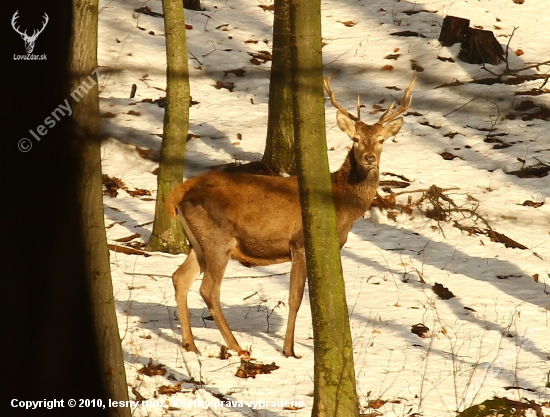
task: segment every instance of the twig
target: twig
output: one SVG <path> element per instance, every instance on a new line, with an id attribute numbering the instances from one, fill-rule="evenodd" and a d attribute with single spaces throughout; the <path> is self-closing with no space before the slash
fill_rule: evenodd
<path id="1" fill-rule="evenodd" d="M 170 278 L 173 276 L 169 275 L 158 274 L 144 273 L 138 273 L 128 272 L 124 272 L 124 274 L 135 276 L 147 276 L 151 278 L 156 281 L 159 281 L 154 278 L 155 276 L 160 277 L 165 277 Z"/>
<path id="2" fill-rule="evenodd" d="M 252 294 L 244 298 L 243 297 L 243 301 L 244 301 L 252 297 L 257 294 L 258 294 L 258 291 L 257 291 Z"/>
<path id="3" fill-rule="evenodd" d="M 201 65 L 203 65 L 201 61 L 188 49 L 188 52 L 192 57 L 194 59 Z"/>
<path id="4" fill-rule="evenodd" d="M 415 193 L 420 192 L 425 193 L 429 191 L 429 189 L 420 189 L 418 190 L 404 191 L 396 193 L 395 194 L 396 196 L 404 194 Z M 453 188 L 449 188 L 443 189 L 444 188 L 440 188 L 438 189 L 443 192 L 445 191 L 458 190 L 461 188 L 455 187 L 451 187 Z"/>
<path id="5" fill-rule="evenodd" d="M 550 60 L 549 60 L 547 61 L 546 61 L 539 63 L 532 64 L 525 67 L 519 68 L 520 69 L 511 70 L 509 71 L 516 72 L 521 72 L 527 70 L 527 69 L 536 68 L 543 65 L 550 65 Z"/>
<path id="6" fill-rule="evenodd" d="M 289 273 L 290 272 L 287 272 L 283 273 L 277 273 L 264 275 L 246 276 L 227 276 L 223 278 L 225 279 L 230 279 L 249 278 L 261 278 L 279 276 L 288 275 Z"/>
<path id="7" fill-rule="evenodd" d="M 461 109 L 479 97 L 481 94 L 474 97 L 462 105 L 447 113 L 442 116 L 445 117 L 446 117 L 451 114 Z"/>
<path id="8" fill-rule="evenodd" d="M 518 29 L 518 27 L 514 27 L 509 39 L 508 40 L 505 52 L 505 59 L 506 67 L 506 71 L 510 71 L 508 59 L 509 53 L 509 46 L 512 39 L 516 30 Z"/>

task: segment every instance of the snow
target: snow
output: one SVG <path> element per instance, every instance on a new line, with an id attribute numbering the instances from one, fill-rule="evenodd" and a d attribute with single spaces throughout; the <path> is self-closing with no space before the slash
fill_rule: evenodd
<path id="1" fill-rule="evenodd" d="M 445 14 L 468 18 L 472 23 L 493 31 L 503 47 L 510 41 L 509 66 L 514 69 L 545 61 L 550 55 L 549 15 L 541 12 L 547 4 L 542 0 L 529 0 L 520 5 L 508 0 L 462 1 L 362 1 L 344 2 L 322 1 L 325 74 L 333 70 L 332 88 L 341 104 L 352 110 L 357 93 L 362 97 L 364 120 L 375 103 L 399 100 L 412 77 L 411 60 L 423 68 L 413 91 L 413 105 L 400 133 L 384 145 L 380 171 L 407 177 L 412 185 L 399 191 L 426 189 L 435 183 L 460 205 L 477 204 L 477 211 L 499 232 L 528 247 L 524 250 L 509 248 L 482 235 L 471 235 L 452 226 L 452 221 L 438 223 L 417 211 L 390 219 L 377 208 L 356 222 L 342 251 L 359 396 L 363 412 L 372 412 L 367 401 L 380 399 L 388 402 L 376 411 L 386 416 L 447 416 L 496 395 L 547 401 L 550 346 L 548 285 L 550 281 L 550 184 L 547 178 L 520 178 L 506 173 L 527 166 L 550 163 L 548 120 L 506 117 L 524 99 L 548 107 L 548 96 L 514 95 L 543 85 L 543 79 L 517 85 L 475 84 L 438 88 L 442 83 L 492 77 L 479 65 L 466 64 L 456 58 L 457 48 L 442 48 L 437 39 Z M 289 264 L 249 269 L 231 261 L 221 290 L 224 313 L 242 347 L 251 349 L 254 360 L 266 364 L 276 363 L 280 369 L 245 380 L 234 376 L 240 362 L 235 352 L 227 361 L 218 358 L 223 340 L 199 294 L 200 278 L 189 291 L 190 318 L 200 355 L 183 351 L 171 275 L 186 257 L 155 253 L 148 257 L 111 252 L 112 277 L 129 385 L 150 401 L 134 408 L 134 416 L 309 416 L 313 399 L 313 345 L 308 290 L 297 319 L 296 352 L 302 359 L 283 357 L 282 350 L 287 314 Z M 185 171 L 186 179 L 223 163 L 260 160 L 265 143 L 270 63 L 252 65 L 248 53 L 271 49 L 272 12 L 259 8 L 273 2 L 208 1 L 201 12 L 186 11 L 191 91 L 196 104 L 190 108 L 190 132 L 199 136 L 188 141 Z M 116 116 L 102 119 L 107 139 L 102 149 L 103 173 L 122 179 L 130 189 L 141 188 L 155 192 L 157 162 L 164 109 L 141 100 L 165 96 L 165 57 L 163 19 L 134 12 L 144 4 L 135 0 L 100 1 L 99 57 L 101 84 L 101 112 Z M 104 197 L 108 242 L 137 233 L 145 244 L 150 237 L 155 203 L 150 197 L 132 197 L 120 189 L 117 197 Z M 337 170 L 351 142 L 335 125 L 335 111 L 327 101 L 327 139 L 331 169 Z M 167 375 L 149 377 L 136 372 L 151 360 L 165 365 Z M 445 286 L 457 297 L 442 301 L 430 288 L 437 282 Z M 159 387 L 180 382 L 183 391 L 174 395 L 158 394 Z M 495 137 L 512 146 L 499 150 L 485 140 L 490 133 L 506 133 Z M 421 322 L 430 329 L 424 339 L 412 333 L 410 327 Z M 427 38 L 390 36 L 405 29 L 422 33 Z M 235 82 L 234 92 L 215 88 L 216 81 Z M 134 147 L 152 149 L 152 160 L 140 157 Z M 544 74 L 549 68 L 543 65 L 521 74 Z M 222 71 L 240 68 L 247 70 L 243 78 Z M 162 12 L 160 0 L 146 2 L 153 11 Z M 537 208 L 521 205 L 526 199 L 544 204 Z M 285 402 L 295 401 L 300 410 L 283 409 Z M 135 99 L 128 99 L 132 84 L 138 85 Z M 441 158 L 442 151 L 458 156 L 451 161 Z M 486 68 L 501 74 L 506 64 Z M 396 61 L 383 58 L 393 53 L 400 54 Z M 454 57 L 454 64 L 436 57 Z M 406 204 L 407 192 L 397 198 Z M 411 15 L 404 12 L 429 10 Z"/>

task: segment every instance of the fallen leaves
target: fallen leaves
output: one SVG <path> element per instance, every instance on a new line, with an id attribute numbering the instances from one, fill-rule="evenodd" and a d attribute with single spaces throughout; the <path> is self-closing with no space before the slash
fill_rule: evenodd
<path id="1" fill-rule="evenodd" d="M 414 335 L 415 334 L 421 338 L 428 338 L 427 333 L 430 329 L 422 323 L 419 323 L 412 326 L 411 327 L 411 331 Z"/>
<path id="2" fill-rule="evenodd" d="M 443 152 L 439 155 L 445 160 L 452 160 L 458 157 L 448 152 Z"/>
<path id="3" fill-rule="evenodd" d="M 223 71 L 225 75 L 232 74 L 236 76 L 237 77 L 242 77 L 245 75 L 246 71 L 244 68 L 237 68 L 239 69 L 225 70 Z"/>
<path id="4" fill-rule="evenodd" d="M 269 374 L 273 371 L 280 368 L 274 362 L 271 364 L 262 364 L 254 363 L 245 359 L 241 359 L 241 364 L 237 371 L 235 375 L 240 378 L 255 378 L 256 375 L 261 374 Z"/>
<path id="5" fill-rule="evenodd" d="M 219 90 L 220 89 L 224 88 L 231 92 L 233 91 L 234 87 L 234 83 L 232 82 L 228 82 L 216 81 L 216 83 L 214 87 Z"/>
<path id="6" fill-rule="evenodd" d="M 150 357 L 148 364 L 142 368 L 138 370 L 138 373 L 152 377 L 157 375 L 164 376 L 167 372 L 166 368 L 164 367 L 165 365 L 159 363 L 157 364 L 153 364 L 153 362 L 151 358 Z"/>
<path id="7" fill-rule="evenodd" d="M 433 292 L 437 295 L 443 300 L 447 300 L 455 297 L 455 295 L 446 287 L 441 284 L 437 283 L 435 283 L 432 287 Z"/>
<path id="8" fill-rule="evenodd" d="M 272 60 L 272 56 L 271 52 L 267 51 L 259 51 L 257 52 L 248 52 L 248 55 L 253 56 L 250 60 L 251 63 L 255 65 L 260 65 L 267 62 Z"/>
<path id="9" fill-rule="evenodd" d="M 412 31 L 406 30 L 407 31 L 403 31 L 390 33 L 390 35 L 394 36 L 409 37 L 417 37 L 426 38 L 426 36 L 420 33 Z"/>
<path id="10" fill-rule="evenodd" d="M 179 382 L 173 385 L 163 385 L 158 388 L 158 394 L 162 394 L 170 396 L 174 394 L 176 394 L 182 392 L 182 389 L 181 382 Z"/>
<path id="11" fill-rule="evenodd" d="M 545 203 L 543 202 L 536 202 L 529 200 L 527 200 L 523 202 L 522 205 L 525 206 L 536 208 L 542 207 L 541 206 Z"/>
<path id="12" fill-rule="evenodd" d="M 135 12 L 151 16 L 156 17 L 164 17 L 163 13 L 153 12 L 151 8 L 147 6 L 142 6 L 144 7 L 141 7 L 134 9 Z"/>
<path id="13" fill-rule="evenodd" d="M 389 54 L 385 56 L 384 59 L 393 60 L 397 60 L 397 58 L 402 54 Z"/>
<path id="14" fill-rule="evenodd" d="M 118 190 L 121 189 L 127 192 L 130 196 L 134 197 L 141 196 L 151 196 L 151 191 L 144 189 L 138 189 L 130 190 L 125 184 L 122 180 L 116 177 L 111 177 L 106 174 L 102 174 L 102 182 L 105 187 L 104 194 L 115 198 L 118 194 Z"/>
<path id="15" fill-rule="evenodd" d="M 274 5 L 258 5 L 262 10 L 267 11 L 274 11 L 275 7 Z"/>
<path id="16" fill-rule="evenodd" d="M 340 21 L 336 21 L 340 23 L 341 23 L 345 26 L 348 27 L 352 27 L 356 25 L 356 23 L 352 21 L 346 21 L 344 22 Z"/>

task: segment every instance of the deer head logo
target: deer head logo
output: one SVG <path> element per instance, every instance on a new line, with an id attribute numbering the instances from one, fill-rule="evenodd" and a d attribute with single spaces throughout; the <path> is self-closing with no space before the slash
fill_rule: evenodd
<path id="1" fill-rule="evenodd" d="M 34 48 L 36 39 L 46 26 L 49 20 L 48 14 L 44 13 L 44 20 L 42 28 L 39 30 L 34 30 L 31 36 L 27 35 L 27 29 L 23 32 L 20 31 L 18 26 L 16 26 L 16 21 L 18 17 L 18 11 L 16 11 L 13 16 L 11 22 L 13 29 L 21 36 L 25 43 L 25 48 L 28 54 L 32 53 Z"/>

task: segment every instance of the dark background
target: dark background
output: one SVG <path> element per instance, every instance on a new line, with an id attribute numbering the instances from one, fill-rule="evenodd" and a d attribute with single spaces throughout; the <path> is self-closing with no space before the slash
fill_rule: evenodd
<path id="1" fill-rule="evenodd" d="M 1 323 L 3 386 L 2 415 L 62 416 L 105 415 L 106 410 L 66 407 L 67 399 L 91 399 L 104 398 L 100 373 L 95 356 L 96 350 L 84 276 L 83 248 L 78 198 L 79 157 L 72 142 L 69 117 L 62 118 L 38 143 L 29 133 L 29 129 L 35 130 L 56 107 L 69 97 L 68 55 L 72 20 L 71 1 L 17 1 L 4 4 L 0 13 L 0 38 L 2 42 L 2 62 L 0 68 L 0 81 L 6 94 L 2 95 L 1 125 L 2 129 L 1 198 L 2 210 L 0 228 Z M 14 54 L 26 54 L 22 37 L 12 29 L 11 21 L 15 10 L 19 10 L 18 26 L 29 34 L 42 27 L 44 13 L 48 14 L 49 22 L 37 39 L 33 54 L 47 54 L 46 61 L 21 61 L 12 59 Z M 28 400 L 65 400 L 65 408 L 26 410 L 10 407 L 11 399 Z M 18 150 L 18 141 L 25 137 L 32 141 L 32 149 L 25 153 Z"/>

